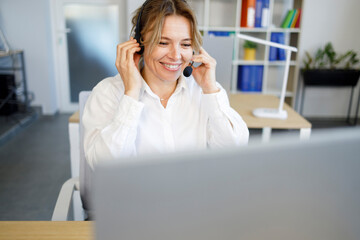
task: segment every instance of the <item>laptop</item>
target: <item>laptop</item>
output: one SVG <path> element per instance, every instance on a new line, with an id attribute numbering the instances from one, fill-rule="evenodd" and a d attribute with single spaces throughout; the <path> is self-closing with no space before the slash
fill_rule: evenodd
<path id="1" fill-rule="evenodd" d="M 133 158 L 121 161 L 101 164 L 96 170 L 94 196 L 96 239 L 147 240 L 232 240 L 236 239 L 249 240 L 289 239 L 294 240 L 360 240 L 360 128 L 329 130 L 325 133 L 314 134 L 309 142 L 284 139 L 266 144 L 252 145 L 246 147 L 148 156 Z"/>

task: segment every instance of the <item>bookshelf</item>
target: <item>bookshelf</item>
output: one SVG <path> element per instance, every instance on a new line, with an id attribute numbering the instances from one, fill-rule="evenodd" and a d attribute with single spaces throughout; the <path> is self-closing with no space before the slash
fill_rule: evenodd
<path id="1" fill-rule="evenodd" d="M 204 35 L 208 35 L 210 31 L 225 32 L 230 32 L 230 37 L 240 33 L 270 41 L 272 33 L 283 33 L 284 37 L 284 44 L 299 48 L 299 43 L 301 32 L 301 28 L 281 28 L 282 23 L 290 9 L 302 9 L 303 0 L 269 0 L 269 14 L 268 27 L 259 27 L 249 28 L 240 26 L 243 2 L 243 0 L 190 0 L 188 1 L 194 10 L 197 16 L 200 29 Z M 258 44 L 255 61 L 247 61 L 243 60 L 244 51 L 242 47 L 244 40 L 233 37 L 233 55 L 231 81 L 231 93 L 243 92 L 237 88 L 238 76 L 238 66 L 257 65 L 263 66 L 262 84 L 262 88 L 261 92 L 244 92 L 245 93 L 258 93 L 275 95 L 280 96 L 281 90 L 282 79 L 285 67 L 285 61 L 269 61 L 269 57 L 270 47 Z M 292 53 L 291 58 L 286 95 L 286 102 L 292 106 L 295 104 L 299 73 L 299 57 L 300 48 L 298 53 Z"/>

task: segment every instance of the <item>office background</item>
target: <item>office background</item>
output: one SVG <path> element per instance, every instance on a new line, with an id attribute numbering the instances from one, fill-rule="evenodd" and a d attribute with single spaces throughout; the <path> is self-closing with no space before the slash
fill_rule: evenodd
<path id="1" fill-rule="evenodd" d="M 0 26 L 6 35 L 11 47 L 15 49 L 24 49 L 27 70 L 28 88 L 36 95 L 32 105 L 41 106 L 44 114 L 51 115 L 62 110 L 60 99 L 61 91 L 59 87 L 59 73 L 56 67 L 57 61 L 54 45 L 58 39 L 54 39 L 58 30 L 54 30 L 54 15 L 57 1 L 43 0 L 28 1 L 24 0 L 1 0 L 0 5 Z M 360 32 L 358 26 L 360 19 L 360 2 L 356 0 L 339 1 L 335 0 L 305 0 L 303 4 L 302 31 L 299 47 L 301 60 L 304 55 L 304 51 L 314 52 L 317 48 L 324 46 L 327 42 L 331 41 L 338 52 L 344 52 L 350 49 L 357 51 L 360 49 Z M 348 100 L 350 89 L 339 89 L 323 88 L 321 89 L 309 89 L 305 98 L 304 117 L 346 117 Z M 128 8 L 134 8 L 137 1 L 128 1 L 124 0 L 110 1 L 103 2 L 119 2 L 121 10 L 120 21 L 120 32 L 127 32 L 127 22 Z M 126 39 L 126 34 L 121 34 L 120 39 Z M 353 112 L 355 107 L 354 103 Z"/>
<path id="2" fill-rule="evenodd" d="M 59 87 L 59 82 L 54 45 L 58 39 L 54 38 L 54 3 L 61 0 L 0 0 L 0 26 L 6 35 L 11 47 L 15 49 L 24 49 L 27 73 L 28 89 L 34 93 L 35 97 L 32 106 L 40 107 L 44 116 L 6 143 L 0 147 L 0 206 L 0 220 L 49 220 L 59 191 L 62 183 L 70 177 L 70 155 L 68 143 L 68 133 L 67 124 L 70 113 L 55 115 L 59 112 L 63 112 L 60 100 L 61 91 Z M 335 0 L 304 0 L 302 23 L 302 31 L 300 45 L 300 60 L 306 50 L 312 52 L 326 43 L 331 41 L 337 51 L 344 52 L 350 49 L 360 51 L 360 33 L 358 25 L 360 21 L 360 1 L 356 0 L 339 1 Z M 350 89 L 341 89 L 324 88 L 320 89 L 308 89 L 305 101 L 304 116 L 312 118 L 345 118 L 347 113 L 347 107 Z M 128 14 L 128 3 L 135 5 L 135 0 L 117 0 L 123 8 L 121 17 L 123 21 Z M 127 23 L 122 21 L 121 30 L 127 31 Z M 355 99 L 359 90 L 359 85 L 355 92 Z M 313 130 L 318 125 L 313 124 Z M 121 38 L 127 37 L 124 33 Z"/>

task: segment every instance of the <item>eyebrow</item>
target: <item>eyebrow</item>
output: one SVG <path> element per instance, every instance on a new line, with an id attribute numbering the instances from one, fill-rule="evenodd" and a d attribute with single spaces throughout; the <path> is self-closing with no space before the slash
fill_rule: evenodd
<path id="1" fill-rule="evenodd" d="M 180 41 L 192 41 L 192 39 L 190 38 L 185 38 L 187 39 L 183 39 Z M 167 37 L 161 37 L 161 39 L 166 40 L 171 40 L 169 41 L 173 40 Z"/>

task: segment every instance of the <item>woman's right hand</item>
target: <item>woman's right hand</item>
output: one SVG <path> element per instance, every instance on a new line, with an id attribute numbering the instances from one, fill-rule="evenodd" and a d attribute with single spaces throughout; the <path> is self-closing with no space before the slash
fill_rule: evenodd
<path id="1" fill-rule="evenodd" d="M 132 97 L 138 101 L 141 85 L 142 87 L 142 77 L 139 70 L 138 66 L 140 59 L 141 55 L 135 53 L 140 50 L 139 43 L 131 37 L 128 41 L 117 45 L 117 55 L 115 64 L 118 71 L 124 83 L 125 91 L 125 95 Z"/>

